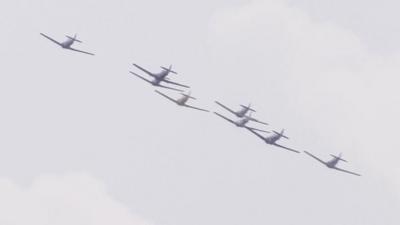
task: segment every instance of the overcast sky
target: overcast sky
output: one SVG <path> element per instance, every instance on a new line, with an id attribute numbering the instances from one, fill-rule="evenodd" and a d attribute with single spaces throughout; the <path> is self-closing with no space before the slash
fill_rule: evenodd
<path id="1" fill-rule="evenodd" d="M 398 88 L 400 69 L 400 27 L 397 1 L 368 1 L 286 0 L 142 1 L 121 0 L 109 1 L 81 0 L 58 1 L 46 0 L 11 0 L 0 3 L 2 58 L 0 70 L 0 132 L 2 139 L 0 143 L 0 225 L 101 225 L 105 224 L 138 225 L 222 225 L 306 224 L 311 225 L 398 225 L 400 221 L 400 178 L 398 130 L 400 123 L 400 92 Z M 296 154 L 268 146 L 248 131 L 237 128 L 212 114 L 178 107 L 155 93 L 153 87 L 129 74 L 129 70 L 137 71 L 131 64 L 136 63 L 152 71 L 172 64 L 179 75 L 172 75 L 174 80 L 191 86 L 192 95 L 199 99 L 190 103 L 235 118 L 214 104 L 215 99 L 233 107 L 250 102 L 257 111 L 254 116 L 270 123 L 269 129 L 285 129 L 290 140 L 279 140 L 282 145 L 311 152 L 328 161 L 330 154 L 342 154 L 349 162 L 338 166 L 364 175 L 359 177 L 331 170 L 304 154 Z M 77 34 L 82 43 L 73 46 L 79 49 L 96 53 L 94 57 L 62 49 L 40 36 L 40 31 L 62 42 L 64 35 Z M 179 97 L 174 91 L 162 90 L 167 95 Z"/>

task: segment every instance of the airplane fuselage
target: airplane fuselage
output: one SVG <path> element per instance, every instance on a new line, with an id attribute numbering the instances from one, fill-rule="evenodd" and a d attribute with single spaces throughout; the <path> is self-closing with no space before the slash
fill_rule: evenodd
<path id="1" fill-rule="evenodd" d="M 160 84 L 163 80 L 164 79 L 155 78 L 150 81 L 153 86 L 159 86 Z"/>
<path id="2" fill-rule="evenodd" d="M 339 158 L 335 158 L 331 160 L 327 162 L 326 161 L 326 166 L 329 168 L 335 168 L 340 159 Z"/>
<path id="3" fill-rule="evenodd" d="M 257 122 L 259 121 L 250 116 L 245 115 L 242 117 L 244 117 L 249 121 L 253 121 Z"/>
<path id="4" fill-rule="evenodd" d="M 62 48 L 70 48 L 74 42 L 74 40 L 73 39 L 69 39 L 61 43 Z"/>
<path id="5" fill-rule="evenodd" d="M 248 118 L 245 118 L 241 119 L 237 121 L 235 121 L 236 126 L 240 127 L 244 127 L 248 122 L 249 121 Z"/>
<path id="6" fill-rule="evenodd" d="M 271 144 L 273 144 L 281 138 L 281 136 L 279 135 L 272 135 L 268 137 L 267 137 L 264 139 L 266 143 Z"/>
<path id="7" fill-rule="evenodd" d="M 240 118 L 244 117 L 248 111 L 250 109 L 246 108 L 242 108 L 241 110 L 235 112 L 236 116 Z"/>
<path id="8" fill-rule="evenodd" d="M 158 73 L 153 74 L 155 78 L 162 81 L 163 80 L 168 76 L 169 72 L 170 71 L 164 70 Z"/>
<path id="9" fill-rule="evenodd" d="M 161 82 L 165 80 L 166 76 L 170 73 L 167 71 L 162 71 L 162 72 L 154 74 L 153 73 L 154 78 L 151 82 L 152 84 L 156 86 L 160 84 Z"/>
<path id="10" fill-rule="evenodd" d="M 186 96 L 186 95 L 176 100 L 177 104 L 180 105 L 185 105 L 189 98 L 189 96 Z"/>

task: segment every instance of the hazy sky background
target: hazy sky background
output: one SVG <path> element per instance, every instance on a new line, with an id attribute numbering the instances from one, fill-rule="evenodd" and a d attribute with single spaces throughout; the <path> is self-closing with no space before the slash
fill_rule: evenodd
<path id="1" fill-rule="evenodd" d="M 282 0 L 152 1 L 36 0 L 3 1 L 0 5 L 2 64 L 0 68 L 1 135 L 0 184 L 0 224 L 5 225 L 127 224 L 184 225 L 259 224 L 398 225 L 400 221 L 400 167 L 398 163 L 400 145 L 397 139 L 400 110 L 400 92 L 398 88 L 400 69 L 399 19 L 397 1 L 365 1 Z M 280 141 L 283 145 L 312 152 L 325 159 L 341 152 L 350 163 L 339 166 L 363 174 L 360 178 L 330 170 L 306 155 L 283 151 L 267 145 L 249 132 L 236 128 L 212 114 L 177 107 L 155 93 L 154 88 L 129 74 L 133 62 L 155 71 L 172 63 L 179 74 L 173 77 L 179 82 L 191 85 L 193 95 L 199 99 L 192 103 L 231 116 L 212 102 L 218 100 L 232 107 L 251 102 L 257 111 L 255 116 L 271 124 L 271 130 L 285 128 L 290 139 Z M 96 53 L 95 57 L 64 50 L 40 36 L 40 31 L 60 40 L 76 32 L 83 43 L 74 47 Z M 177 93 L 163 90 L 172 97 Z"/>

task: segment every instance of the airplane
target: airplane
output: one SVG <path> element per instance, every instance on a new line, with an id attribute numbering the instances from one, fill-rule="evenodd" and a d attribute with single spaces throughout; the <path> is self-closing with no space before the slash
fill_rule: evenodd
<path id="1" fill-rule="evenodd" d="M 268 133 L 270 132 L 268 131 L 267 131 L 250 127 L 246 125 L 250 120 L 250 117 L 245 117 L 240 119 L 236 121 L 234 121 L 216 112 L 213 113 L 220 117 L 237 126 L 238 127 L 243 127 L 257 131 Z"/>
<path id="2" fill-rule="evenodd" d="M 241 109 L 237 111 L 235 111 L 229 108 L 221 103 L 217 101 L 214 102 L 222 107 L 235 115 L 240 118 L 247 117 L 248 120 L 252 121 L 266 125 L 268 125 L 268 123 L 263 122 L 256 119 L 250 116 L 245 115 L 249 112 L 256 112 L 255 110 L 251 108 L 251 104 L 247 105 L 249 106 L 241 105 Z"/>
<path id="3" fill-rule="evenodd" d="M 46 38 L 60 46 L 65 49 L 66 49 L 82 53 L 90 55 L 95 55 L 92 53 L 83 51 L 70 47 L 76 42 L 81 43 L 83 42 L 77 39 L 77 35 L 75 33 L 74 37 L 73 37 L 66 35 L 67 39 L 67 40 L 63 42 L 59 42 L 48 36 L 42 33 L 40 33 L 42 36 Z"/>
<path id="4" fill-rule="evenodd" d="M 284 138 L 289 139 L 288 137 L 284 135 L 284 130 L 280 131 L 282 132 L 271 131 L 275 134 L 273 134 L 269 136 L 265 137 L 259 134 L 255 131 L 249 128 L 245 127 L 247 129 L 254 134 L 264 141 L 265 143 L 288 150 L 293 152 L 300 153 L 299 151 L 283 146 L 276 143 L 279 139 L 283 137 Z"/>
<path id="5" fill-rule="evenodd" d="M 131 71 L 130 72 L 130 73 L 155 86 L 173 90 L 183 92 L 183 90 L 178 89 L 162 85 L 161 86 L 161 82 L 163 82 L 175 85 L 186 88 L 190 88 L 189 86 L 170 81 L 167 77 L 170 73 L 174 74 L 178 74 L 176 72 L 172 70 L 172 65 L 168 66 L 170 67 L 168 68 L 161 66 L 162 70 L 161 72 L 157 73 L 152 73 L 136 64 L 132 64 L 136 67 L 155 79 L 149 80 Z"/>
<path id="6" fill-rule="evenodd" d="M 154 91 L 159 94 L 173 102 L 180 106 L 182 106 L 198 110 L 200 111 L 209 112 L 208 110 L 203 109 L 199 108 L 189 105 L 186 104 L 186 103 L 189 99 L 193 99 L 196 100 L 196 98 L 192 97 L 190 92 L 187 94 L 181 93 L 182 97 L 178 99 L 174 99 L 168 96 L 157 90 Z"/>
<path id="7" fill-rule="evenodd" d="M 361 176 L 360 174 L 349 171 L 336 167 L 336 166 L 339 162 L 340 161 L 347 162 L 347 161 L 341 158 L 341 154 L 338 155 L 340 156 L 330 155 L 334 158 L 328 161 L 324 161 L 310 153 L 306 151 L 304 151 L 306 154 L 317 160 L 326 166 L 331 169 L 333 169 L 347 173 L 352 174 L 357 176 Z"/>

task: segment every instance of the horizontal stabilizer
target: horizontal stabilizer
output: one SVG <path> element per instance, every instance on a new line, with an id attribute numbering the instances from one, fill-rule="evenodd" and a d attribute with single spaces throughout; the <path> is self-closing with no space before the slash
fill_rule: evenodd
<path id="1" fill-rule="evenodd" d="M 332 154 L 329 155 L 336 159 L 337 159 L 341 160 L 339 161 L 348 162 L 340 157 L 342 156 L 336 156 Z"/>
<path id="2" fill-rule="evenodd" d="M 282 133 L 284 132 L 283 129 L 280 133 L 276 131 L 273 131 L 273 132 L 281 137 L 288 139 L 290 138 L 286 136 Z"/>
<path id="3" fill-rule="evenodd" d="M 81 43 L 83 42 L 79 40 L 75 37 L 73 37 L 66 35 L 66 37 L 79 43 Z"/>
<path id="4" fill-rule="evenodd" d="M 169 72 L 174 74 L 178 74 L 178 73 L 172 70 L 172 66 L 171 66 L 168 68 L 161 66 L 162 69 L 166 71 L 170 71 Z"/>
<path id="5" fill-rule="evenodd" d="M 247 109 L 252 112 L 257 112 L 255 110 L 250 107 L 250 106 L 251 105 L 247 106 L 241 104 L 240 106 Z"/>
<path id="6" fill-rule="evenodd" d="M 196 100 L 196 98 L 191 96 L 189 95 L 191 94 L 187 94 L 181 93 L 181 95 L 189 98 L 190 99 Z"/>

